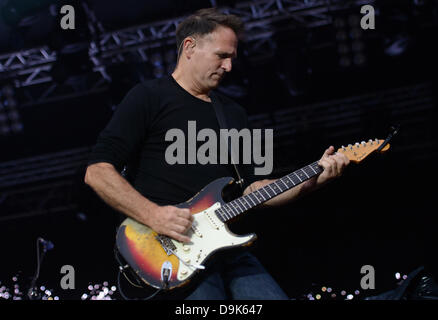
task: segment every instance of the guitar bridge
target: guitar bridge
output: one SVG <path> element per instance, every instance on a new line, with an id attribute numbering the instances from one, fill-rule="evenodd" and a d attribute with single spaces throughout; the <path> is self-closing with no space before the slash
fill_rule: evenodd
<path id="1" fill-rule="evenodd" d="M 162 247 L 168 256 L 169 256 L 177 249 L 169 237 L 162 235 L 158 235 L 155 237 L 157 241 L 159 241 Z"/>

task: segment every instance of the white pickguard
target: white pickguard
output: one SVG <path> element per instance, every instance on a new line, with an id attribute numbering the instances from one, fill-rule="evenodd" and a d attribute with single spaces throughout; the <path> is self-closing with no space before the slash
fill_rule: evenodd
<path id="1" fill-rule="evenodd" d="M 189 264 L 202 265 L 206 258 L 214 251 L 221 248 L 239 245 L 246 243 L 255 237 L 256 235 L 238 236 L 230 232 L 226 224 L 222 223 L 217 217 L 214 211 L 220 207 L 220 203 L 218 202 L 206 210 L 195 214 L 191 230 L 187 233 L 191 238 L 191 242 L 186 244 L 173 240 L 172 241 L 176 247 L 175 253 L 183 262 L 180 261 L 177 277 L 180 281 L 184 280 L 191 276 L 197 269 Z"/>

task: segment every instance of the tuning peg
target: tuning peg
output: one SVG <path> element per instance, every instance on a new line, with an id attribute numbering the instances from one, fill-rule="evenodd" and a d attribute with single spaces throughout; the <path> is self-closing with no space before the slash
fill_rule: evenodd
<path id="1" fill-rule="evenodd" d="M 355 145 L 358 149 L 360 145 L 358 142 L 357 143 L 356 141 Z"/>
<path id="2" fill-rule="evenodd" d="M 350 144 L 348 144 L 348 149 L 349 147 L 352 151 L 352 145 Z"/>
<path id="3" fill-rule="evenodd" d="M 341 148 L 345 151 L 347 149 L 343 146 L 343 144 Z"/>
<path id="4" fill-rule="evenodd" d="M 364 141 L 362 141 L 361 144 L 364 145 L 367 143 Z"/>

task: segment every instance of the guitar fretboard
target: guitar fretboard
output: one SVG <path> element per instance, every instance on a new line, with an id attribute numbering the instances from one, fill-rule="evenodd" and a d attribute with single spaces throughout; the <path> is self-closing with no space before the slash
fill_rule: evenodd
<path id="1" fill-rule="evenodd" d="M 282 193 L 315 176 L 319 174 L 323 171 L 323 168 L 318 165 L 318 161 L 295 171 L 251 193 L 240 197 L 227 203 L 215 211 L 218 218 L 223 222 L 225 222 L 273 198 Z"/>

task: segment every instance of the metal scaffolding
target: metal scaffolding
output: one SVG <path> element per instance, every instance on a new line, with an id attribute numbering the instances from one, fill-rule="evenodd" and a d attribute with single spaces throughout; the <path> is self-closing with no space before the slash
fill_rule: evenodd
<path id="1" fill-rule="evenodd" d="M 111 82 L 111 76 L 106 69 L 110 65 L 127 61 L 132 61 L 133 57 L 138 61 L 149 61 L 149 50 L 165 46 L 175 46 L 174 41 L 176 27 L 183 17 L 153 22 L 120 30 L 106 32 L 101 28 L 94 28 L 95 24 L 100 26 L 91 10 L 86 7 L 90 30 L 97 36 L 97 40 L 92 40 L 87 44 L 89 56 L 94 68 L 82 76 L 88 84 L 87 90 L 73 86 L 63 86 L 62 90 L 58 90 L 59 84 L 53 81 L 51 70 L 58 57 L 58 53 L 45 46 L 0 55 L 0 76 L 4 79 L 12 79 L 15 87 L 24 90 L 25 101 L 21 104 L 27 106 L 44 102 L 85 94 L 89 92 L 107 90 L 106 84 Z M 245 23 L 245 41 L 248 55 L 256 54 L 262 50 L 266 50 L 265 44 L 272 41 L 272 37 L 278 30 L 275 25 L 280 22 L 286 22 L 281 31 L 299 28 L 313 28 L 331 24 L 333 12 L 372 3 L 374 0 L 356 0 L 352 1 L 330 0 L 261 0 L 235 4 L 235 7 L 220 7 L 221 11 L 240 16 Z M 38 87 L 38 89 L 27 90 L 30 86 Z"/>

